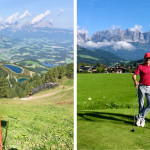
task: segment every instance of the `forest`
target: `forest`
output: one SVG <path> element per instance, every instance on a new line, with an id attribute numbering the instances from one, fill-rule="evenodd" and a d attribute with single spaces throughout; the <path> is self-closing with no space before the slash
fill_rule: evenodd
<path id="1" fill-rule="evenodd" d="M 25 97 L 32 94 L 32 89 L 33 89 L 46 83 L 52 82 L 54 83 L 58 83 L 65 78 L 73 79 L 73 63 L 70 64 L 65 65 L 61 66 L 58 66 L 54 68 L 49 68 L 49 70 L 44 74 L 36 74 L 32 77 L 29 79 L 25 81 L 20 83 L 15 80 L 15 78 L 10 76 L 8 79 L 7 76 L 8 75 L 5 71 L 1 72 L 0 73 L 0 98 L 12 98 L 17 97 L 22 98 L 20 97 Z"/>

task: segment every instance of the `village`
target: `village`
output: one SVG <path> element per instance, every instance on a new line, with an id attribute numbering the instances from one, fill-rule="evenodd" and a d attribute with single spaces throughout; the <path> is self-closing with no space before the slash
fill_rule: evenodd
<path id="1" fill-rule="evenodd" d="M 135 67 L 131 66 L 127 67 L 119 66 L 120 65 L 112 66 L 105 67 L 97 66 L 88 65 L 86 66 L 82 65 L 81 67 L 80 65 L 77 72 L 80 73 L 133 73 L 135 69 Z"/>

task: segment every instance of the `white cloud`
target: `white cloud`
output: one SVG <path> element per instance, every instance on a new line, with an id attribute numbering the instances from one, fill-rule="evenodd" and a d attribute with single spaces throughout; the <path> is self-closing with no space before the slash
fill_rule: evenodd
<path id="1" fill-rule="evenodd" d="M 34 18 L 32 19 L 31 24 L 32 24 L 36 23 L 40 21 L 47 16 L 51 14 L 49 13 L 51 13 L 48 9 L 45 13 L 38 15 Z"/>
<path id="2" fill-rule="evenodd" d="M 19 12 L 18 12 L 14 14 L 13 14 L 6 19 L 5 22 L 5 23 L 9 23 L 10 24 L 15 23 L 15 22 L 20 20 L 26 17 L 31 15 L 32 14 L 27 11 L 26 11 L 20 16 L 19 17 Z"/>
<path id="3" fill-rule="evenodd" d="M 0 16 L 0 22 L 4 21 L 3 20 L 2 16 L 1 18 Z"/>
<path id="4" fill-rule="evenodd" d="M 16 22 L 18 20 L 19 12 L 16 13 L 8 17 L 5 21 L 5 22 L 10 24 Z"/>
<path id="5" fill-rule="evenodd" d="M 57 15 L 58 16 L 59 16 L 65 11 L 62 9 L 61 8 Z"/>
<path id="6" fill-rule="evenodd" d="M 113 46 L 114 49 L 117 50 L 122 49 L 130 51 L 135 49 L 135 47 L 131 44 L 125 41 L 117 41 L 119 42 L 115 42 Z"/>
<path id="7" fill-rule="evenodd" d="M 88 41 L 84 42 L 83 40 L 78 40 L 78 44 L 83 47 L 88 48 L 97 48 L 95 49 L 99 48 L 113 45 L 112 42 L 105 41 L 103 42 L 98 42 L 96 43 L 92 41 Z"/>
<path id="8" fill-rule="evenodd" d="M 80 34 L 88 34 L 88 30 L 84 29 L 79 30 L 77 31 L 79 35 Z M 78 26 L 78 28 L 79 28 L 79 27 Z"/>
<path id="9" fill-rule="evenodd" d="M 143 29 L 142 25 L 136 25 L 132 28 L 129 28 L 130 31 L 142 31 L 142 27 Z"/>
<path id="10" fill-rule="evenodd" d="M 86 46 L 93 48 L 91 47 L 95 48 L 99 48 L 102 47 L 111 46 L 112 44 L 112 43 L 107 41 L 103 42 L 98 42 L 96 43 L 91 41 L 87 41 L 89 42 L 86 42 Z"/>
<path id="11" fill-rule="evenodd" d="M 135 49 L 135 47 L 131 44 L 125 41 L 121 41 L 117 42 L 113 41 L 109 42 L 109 41 L 98 42 L 96 43 L 92 41 L 87 41 L 85 42 L 84 40 L 78 39 L 78 45 L 82 47 L 89 48 L 96 48 L 96 49 L 104 47 L 110 46 L 114 47 L 112 48 L 117 51 L 118 50 L 126 50 L 131 51 Z"/>
<path id="12" fill-rule="evenodd" d="M 22 19 L 28 16 L 32 16 L 30 15 L 32 14 L 27 11 L 26 11 L 18 18 L 21 19 Z"/>

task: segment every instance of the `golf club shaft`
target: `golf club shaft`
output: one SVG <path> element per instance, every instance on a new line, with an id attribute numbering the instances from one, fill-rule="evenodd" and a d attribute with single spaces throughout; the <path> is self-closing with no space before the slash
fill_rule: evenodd
<path id="1" fill-rule="evenodd" d="M 136 89 L 135 102 L 135 106 L 134 117 L 134 121 L 133 126 L 135 126 L 135 121 L 136 109 L 136 105 L 138 92 L 138 88 L 136 88 Z"/>
<path id="2" fill-rule="evenodd" d="M 3 149 L 2 144 L 2 138 L 1 125 L 1 115 L 0 117 L 0 149 L 2 150 Z"/>

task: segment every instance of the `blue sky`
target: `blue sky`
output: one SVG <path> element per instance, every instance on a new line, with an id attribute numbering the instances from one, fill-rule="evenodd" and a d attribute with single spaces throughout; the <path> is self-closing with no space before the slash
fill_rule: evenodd
<path id="1" fill-rule="evenodd" d="M 129 28 L 138 28 L 144 32 L 145 31 L 149 31 L 150 29 L 150 0 L 77 0 L 77 21 L 78 29 L 84 29 L 88 30 L 89 35 L 90 35 L 97 31 L 110 29 L 112 26 L 119 27 L 123 30 Z"/>
<path id="2" fill-rule="evenodd" d="M 9 19 L 9 24 L 13 19 L 17 19 L 16 20 L 21 17 L 22 18 L 18 20 L 21 22 L 26 21 L 32 21 L 36 16 L 37 18 L 35 19 L 46 21 L 51 21 L 55 27 L 59 27 L 68 28 L 73 27 L 73 0 L 0 0 L 0 21 L 3 22 L 8 22 Z"/>

